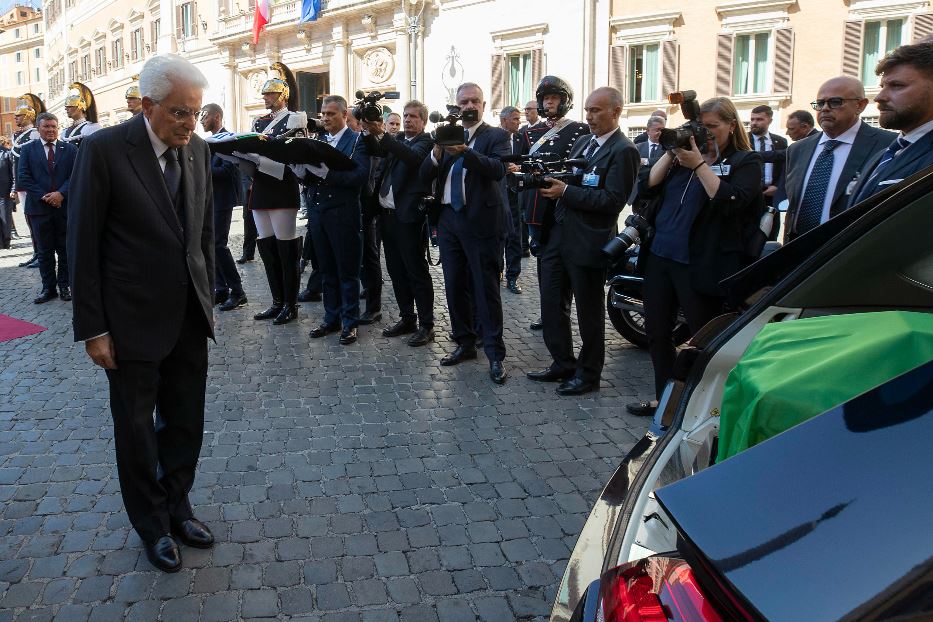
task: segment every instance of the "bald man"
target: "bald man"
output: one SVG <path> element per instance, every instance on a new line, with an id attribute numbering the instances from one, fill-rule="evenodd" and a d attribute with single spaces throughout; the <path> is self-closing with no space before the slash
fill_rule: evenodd
<path id="1" fill-rule="evenodd" d="M 787 151 L 785 188 L 789 204 L 785 219 L 785 243 L 825 222 L 845 209 L 866 163 L 877 153 L 885 149 L 896 138 L 896 134 L 864 124 L 859 118 L 868 103 L 862 83 L 854 78 L 842 76 L 828 80 L 819 88 L 816 99 L 812 104 L 822 131 L 792 144 Z"/>

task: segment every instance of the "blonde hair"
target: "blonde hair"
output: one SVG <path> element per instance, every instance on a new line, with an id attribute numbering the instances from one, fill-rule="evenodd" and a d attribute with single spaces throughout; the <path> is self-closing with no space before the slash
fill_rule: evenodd
<path id="1" fill-rule="evenodd" d="M 738 117 L 738 113 L 734 105 L 728 97 L 716 97 L 704 101 L 700 108 L 701 114 L 706 113 L 714 113 L 723 121 L 727 123 L 735 122 L 735 129 L 730 133 L 729 142 L 731 147 L 735 150 L 747 151 L 751 150 L 751 145 L 743 124 Z"/>

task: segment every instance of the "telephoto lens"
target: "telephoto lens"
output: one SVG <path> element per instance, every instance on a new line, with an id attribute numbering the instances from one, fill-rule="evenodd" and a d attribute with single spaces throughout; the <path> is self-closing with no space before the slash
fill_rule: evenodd
<path id="1" fill-rule="evenodd" d="M 647 220 L 636 214 L 630 214 L 623 223 L 627 226 L 614 237 L 601 249 L 603 254 L 614 262 L 620 259 L 624 254 L 627 249 L 636 244 L 640 244 L 642 238 L 650 225 Z"/>

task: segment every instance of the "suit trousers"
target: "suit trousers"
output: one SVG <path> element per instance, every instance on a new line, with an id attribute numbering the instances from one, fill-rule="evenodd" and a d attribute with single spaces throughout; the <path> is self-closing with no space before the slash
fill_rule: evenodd
<path id="1" fill-rule="evenodd" d="M 151 542 L 170 531 L 170 520 L 182 521 L 194 516 L 187 496 L 193 484 L 203 436 L 205 395 L 208 360 L 205 320 L 193 289 L 189 284 L 189 293 L 182 327 L 174 347 L 164 359 L 156 361 L 117 360 L 118 369 L 106 370 L 109 382 L 117 464 L 122 496 L 131 524 L 144 541 Z"/>
<path id="2" fill-rule="evenodd" d="M 508 229 L 505 244 L 505 275 L 507 279 L 517 279 L 521 272 L 521 262 L 523 250 L 522 241 L 522 226 L 521 211 L 517 194 L 507 189 L 506 193 L 508 197 L 510 217 L 508 221 Z"/>
<path id="3" fill-rule="evenodd" d="M 232 254 L 228 247 L 228 241 L 233 209 L 214 210 L 214 238 L 215 260 L 215 291 L 225 291 L 229 290 L 238 295 L 243 293 L 241 279 L 236 267 Z"/>
<path id="4" fill-rule="evenodd" d="M 324 323 L 329 325 L 340 323 L 344 329 L 357 326 L 360 313 L 359 282 L 362 252 L 361 216 L 358 206 L 348 205 L 322 211 L 315 207 L 310 208 L 309 225 L 321 273 L 324 314 Z"/>
<path id="5" fill-rule="evenodd" d="M 723 312 L 724 298 L 706 295 L 696 291 L 691 284 L 689 266 L 649 253 L 645 269 L 643 294 L 644 298 L 646 332 L 654 371 L 656 398 L 660 398 L 666 384 L 673 372 L 676 350 L 673 339 L 678 310 L 682 309 L 692 336 L 709 321 Z"/>
<path id="6" fill-rule="evenodd" d="M 306 288 L 309 292 L 316 293 L 321 293 L 322 289 L 322 278 L 311 232 L 310 217 L 306 228 L 307 231 L 304 239 L 301 258 L 307 261 L 311 267 L 311 271 L 308 278 Z"/>
<path id="7" fill-rule="evenodd" d="M 425 221 L 413 223 L 404 223 L 399 221 L 394 210 L 383 210 L 380 221 L 386 264 L 402 320 L 414 321 L 416 307 L 418 324 L 423 328 L 430 328 L 434 326 L 434 291 L 426 254 L 427 237 L 425 231 Z"/>
<path id="8" fill-rule="evenodd" d="M 564 224 L 553 224 L 539 260 L 539 283 L 541 298 L 541 316 L 545 344 L 555 363 L 565 370 L 575 369 L 575 376 L 587 382 L 599 382 L 605 356 L 605 292 L 606 272 L 604 268 L 596 268 L 575 264 L 566 260 L 561 249 Z M 574 357 L 571 324 L 571 302 L 575 298 L 579 331 L 582 343 L 579 357 Z"/>
<path id="9" fill-rule="evenodd" d="M 472 231 L 464 211 L 456 212 L 449 206 L 443 206 L 438 225 L 438 239 L 453 337 L 458 344 L 467 346 L 475 343 L 477 335 L 477 323 L 482 335 L 486 356 L 491 361 L 502 361 L 506 353 L 503 335 L 503 317 L 498 276 L 498 267 L 502 251 L 501 240 L 496 236 L 478 237 Z"/>
<path id="10" fill-rule="evenodd" d="M 67 254 L 66 250 L 66 236 L 67 214 L 65 210 L 59 208 L 49 213 L 34 215 L 30 217 L 31 229 L 36 243 L 39 267 L 43 290 L 54 290 L 56 286 L 65 287 L 69 285 Z M 58 260 L 56 269 L 56 254 Z"/>
<path id="11" fill-rule="evenodd" d="M 383 280 L 380 256 L 380 247 L 381 237 L 378 225 L 378 216 L 365 213 L 362 217 L 362 249 L 361 280 L 363 288 L 367 291 L 366 304 L 366 311 L 374 313 L 381 310 L 381 300 Z"/>
<path id="12" fill-rule="evenodd" d="M 12 240 L 13 222 L 13 213 L 14 203 L 12 199 L 0 197 L 0 249 L 8 249 Z"/>
<path id="13" fill-rule="evenodd" d="M 247 198 L 246 205 L 243 206 L 244 235 L 242 256 L 248 259 L 254 259 L 256 248 L 256 242 L 258 234 L 253 216 L 248 204 L 250 198 Z"/>

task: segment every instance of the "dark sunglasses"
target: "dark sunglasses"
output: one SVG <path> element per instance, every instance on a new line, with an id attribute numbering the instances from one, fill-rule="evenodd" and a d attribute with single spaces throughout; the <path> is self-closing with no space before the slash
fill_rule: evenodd
<path id="1" fill-rule="evenodd" d="M 852 98 L 832 97 L 834 98 L 821 99 L 811 102 L 811 107 L 816 111 L 820 111 L 826 105 L 828 105 L 830 109 L 837 109 L 843 106 L 845 101 L 859 101 L 861 98 Z"/>

